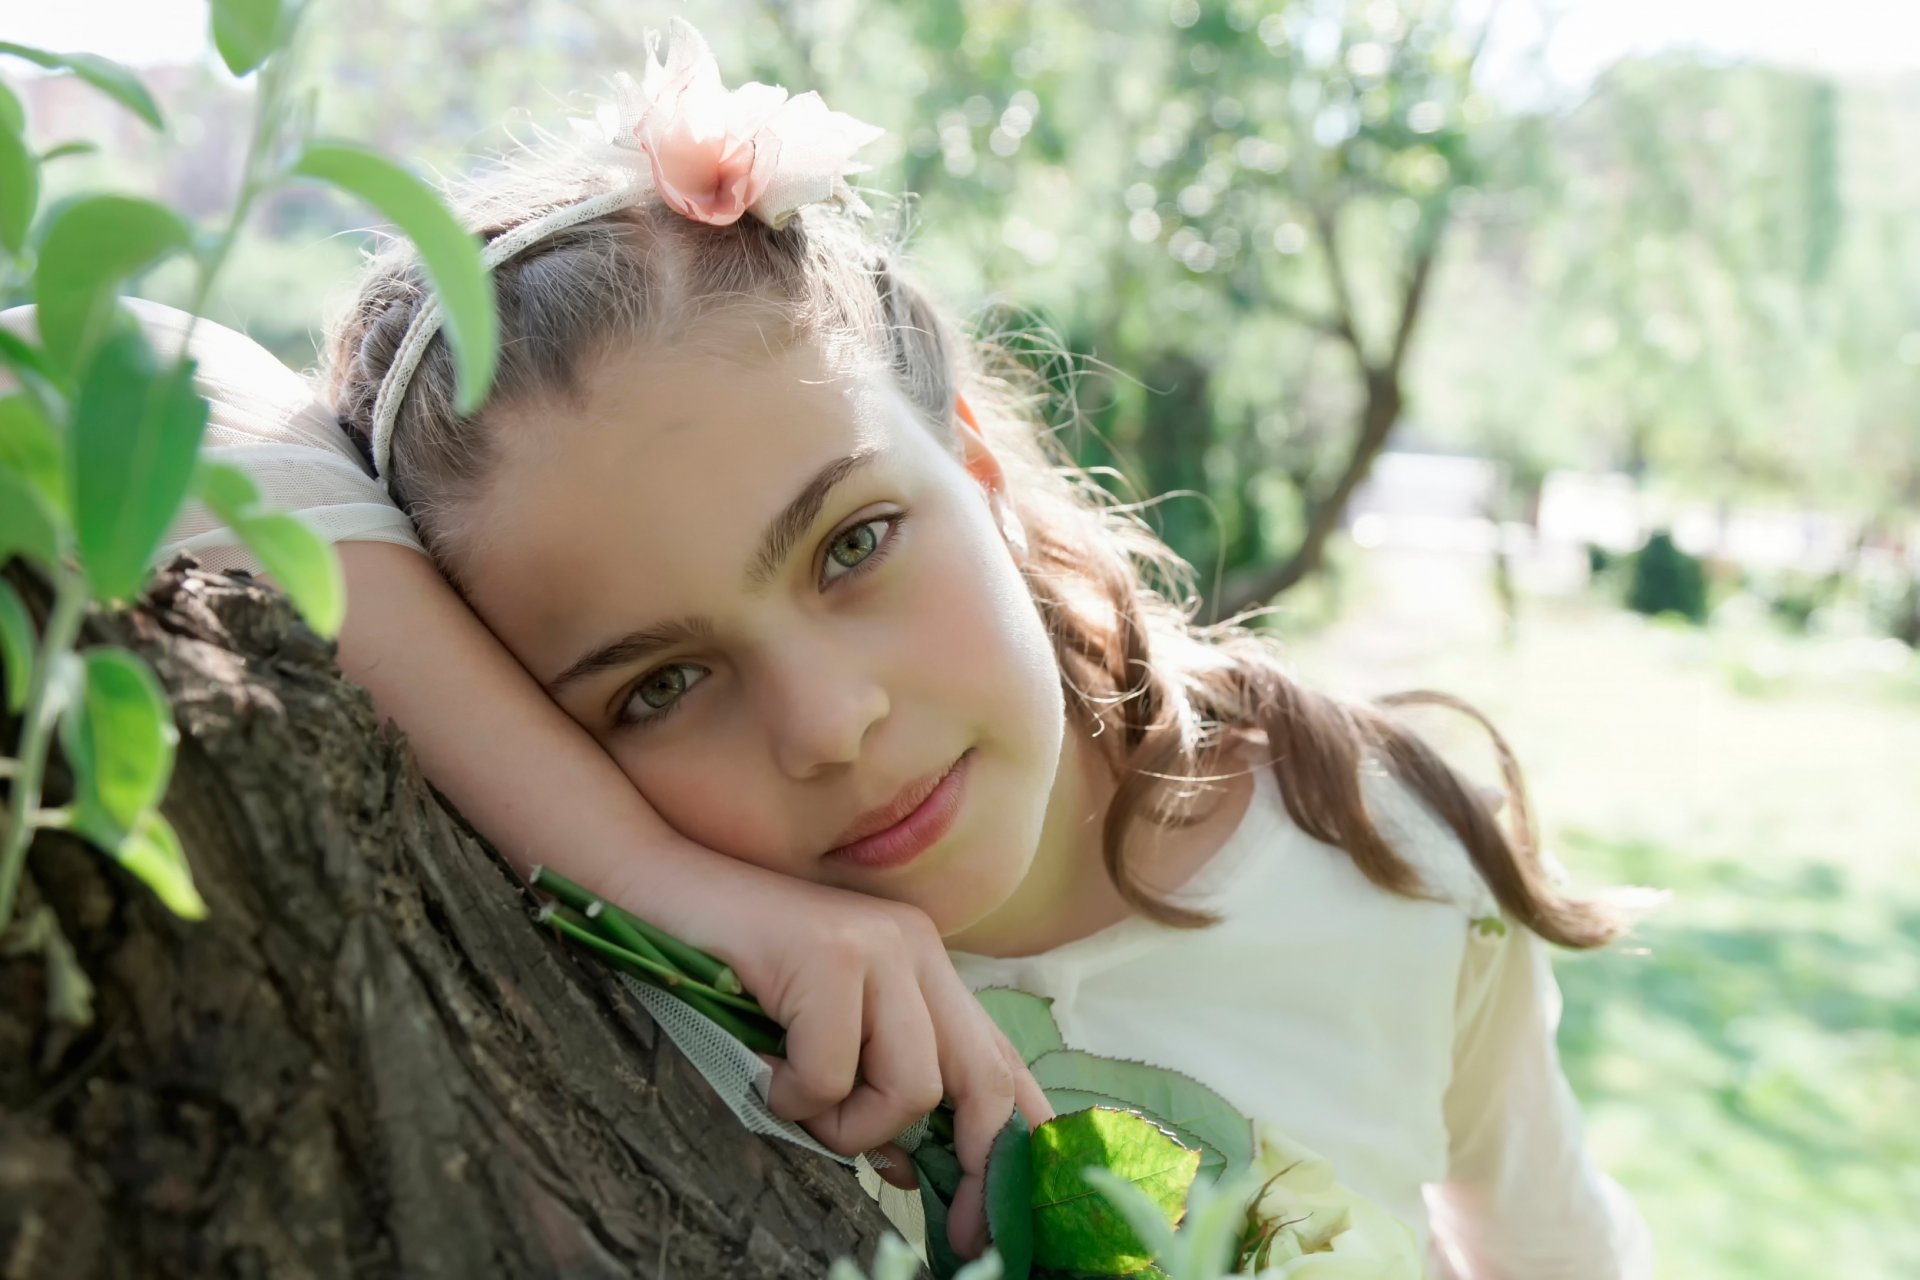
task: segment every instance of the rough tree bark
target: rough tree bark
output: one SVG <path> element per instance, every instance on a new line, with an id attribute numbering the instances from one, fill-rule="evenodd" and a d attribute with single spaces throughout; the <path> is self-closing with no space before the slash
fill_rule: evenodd
<path id="1" fill-rule="evenodd" d="M 22 910 L 50 903 L 98 990 L 95 1025 L 73 1037 L 44 1021 L 44 967 L 38 959 L 0 959 L 0 1278 L 74 1280 L 84 1277 L 660 1277 L 817 1278 L 842 1253 L 868 1258 L 885 1222 L 843 1167 L 747 1132 L 616 982 L 531 924 L 510 871 L 423 782 L 402 742 L 378 728 L 369 701 L 279 598 L 240 576 L 210 575 L 176 561 L 135 612 L 92 621 L 90 638 L 129 645 L 154 663 L 175 705 L 183 742 L 165 810 L 181 834 L 211 916 L 185 924 L 101 855 L 53 835 L 33 849 Z"/>

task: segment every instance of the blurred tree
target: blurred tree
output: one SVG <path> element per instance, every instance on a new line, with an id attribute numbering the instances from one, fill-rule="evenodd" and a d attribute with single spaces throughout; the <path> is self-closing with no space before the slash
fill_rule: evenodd
<path id="1" fill-rule="evenodd" d="M 1651 616 L 1672 612 L 1696 623 L 1704 621 L 1706 614 L 1706 587 L 1703 569 L 1700 561 L 1677 548 L 1668 530 L 1655 531 L 1634 557 L 1626 602 L 1633 611 Z"/>
<path id="2" fill-rule="evenodd" d="M 836 68 L 915 89 L 902 178 L 928 213 L 921 255 L 931 275 L 956 295 L 1011 289 L 1069 341 L 1118 371 L 1102 398 L 1078 398 L 1088 361 L 1070 362 L 1062 409 L 1079 408 L 1091 430 L 1083 461 L 1118 460 L 1144 493 L 1198 492 L 1211 508 L 1168 502 L 1157 509 L 1163 534 L 1196 567 L 1222 566 L 1228 582 L 1212 592 L 1215 613 L 1267 599 L 1313 570 L 1350 497 L 1401 417 L 1405 372 L 1456 192 L 1476 178 L 1475 127 L 1492 117 L 1471 76 L 1487 27 L 1468 24 L 1454 0 L 1385 5 L 1346 0 L 1118 2 L 1093 8 L 946 0 L 884 12 L 817 6 L 811 48 L 836 51 Z M 1317 358 L 1330 344 L 1343 358 L 1331 368 Z"/>
<path id="3" fill-rule="evenodd" d="M 1620 63 L 1575 102 L 1501 106 L 1475 84 L 1479 26 L 1465 0 L 1365 3 L 1360 0 L 940 0 L 856 7 L 841 0 L 713 0 L 696 15 L 729 75 L 818 89 L 831 104 L 886 127 L 863 182 L 875 206 L 906 221 L 915 265 L 948 298 L 986 300 L 983 326 L 1013 320 L 1055 389 L 1051 415 L 1084 463 L 1101 467 L 1193 565 L 1213 614 L 1265 599 L 1317 564 L 1352 492 L 1389 438 L 1495 456 L 1521 480 L 1557 467 L 1628 467 L 1652 496 L 1826 504 L 1875 522 L 1890 543 L 1920 503 L 1920 190 L 1912 181 L 1920 116 L 1910 86 L 1658 56 Z M 328 130 L 372 138 L 431 173 L 460 172 L 476 156 L 558 125 L 615 71 L 642 65 L 644 29 L 662 26 L 672 7 L 550 0 L 457 0 L 401 10 L 370 0 L 336 0 L 314 15 L 319 119 Z M 277 238 L 247 243 L 220 315 L 260 333 L 294 364 L 348 285 L 351 210 L 316 202 L 266 211 Z"/>

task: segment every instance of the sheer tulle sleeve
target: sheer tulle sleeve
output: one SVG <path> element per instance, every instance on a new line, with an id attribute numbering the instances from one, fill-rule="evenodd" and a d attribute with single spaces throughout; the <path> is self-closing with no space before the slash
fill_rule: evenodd
<path id="1" fill-rule="evenodd" d="M 270 506 L 303 514 L 328 541 L 382 541 L 424 551 L 412 523 L 368 472 L 356 450 L 310 383 L 246 336 L 203 320 L 193 333 L 192 352 L 198 363 L 200 389 L 213 406 L 202 455 L 247 470 Z M 168 536 L 167 551 L 190 550 L 209 568 L 258 568 L 249 551 L 199 503 L 191 503 Z M 131 306 L 162 350 L 176 350 L 189 317 L 182 311 L 149 303 L 131 302 Z"/>
<path id="2" fill-rule="evenodd" d="M 1555 1039 L 1562 1003 L 1545 941 L 1511 922 L 1504 933 L 1478 931 L 1470 938 L 1459 987 L 1454 1073 L 1445 1099 L 1451 1162 L 1446 1182 L 1427 1188 L 1438 1274 L 1456 1280 L 1652 1280 L 1652 1235 L 1626 1192 L 1596 1165 L 1584 1143 L 1579 1107 L 1559 1062 Z"/>
<path id="3" fill-rule="evenodd" d="M 243 334 L 203 319 L 193 332 L 191 351 L 198 364 L 198 385 L 212 406 L 202 456 L 237 466 L 250 474 L 270 506 L 301 513 L 330 541 L 382 541 L 424 550 L 410 521 L 369 474 L 354 447 L 308 381 Z M 208 568 L 260 570 L 257 562 L 232 533 L 198 502 L 190 501 L 160 549 L 162 559 L 181 549 L 193 552 Z M 124 299 L 157 349 L 168 357 L 177 352 L 191 317 L 177 309 L 139 299 Z M 32 332 L 33 307 L 20 307 L 0 313 L 0 323 L 19 332 Z"/>

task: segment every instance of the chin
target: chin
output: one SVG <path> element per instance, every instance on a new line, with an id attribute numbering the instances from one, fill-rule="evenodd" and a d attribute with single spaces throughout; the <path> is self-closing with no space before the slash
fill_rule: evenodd
<path id="1" fill-rule="evenodd" d="M 959 935 L 988 920 L 1014 899 L 1033 865 L 1044 814 L 1044 804 L 1026 821 L 996 822 L 992 829 L 968 841 L 968 848 L 955 850 L 955 856 L 932 876 L 919 904 L 944 939 Z"/>

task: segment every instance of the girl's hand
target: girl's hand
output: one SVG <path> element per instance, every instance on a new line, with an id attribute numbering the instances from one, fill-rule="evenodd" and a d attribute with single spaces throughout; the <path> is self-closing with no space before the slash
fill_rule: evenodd
<path id="1" fill-rule="evenodd" d="M 399 723 L 428 777 L 523 874 L 538 861 L 730 965 L 766 1011 L 787 1029 L 789 1059 L 775 1064 L 770 1106 L 833 1150 L 850 1156 L 887 1142 L 947 1097 L 955 1103 L 956 1146 L 965 1175 L 950 1216 L 950 1239 L 965 1257 L 984 1251 L 983 1175 L 988 1150 L 1017 1101 L 1031 1124 L 1053 1115 L 1020 1058 L 955 972 L 929 919 L 914 908 L 783 876 L 693 844 L 667 825 L 593 738 L 566 716 L 417 551 L 385 543 L 353 541 L 338 546 L 351 604 L 339 640 L 339 662 L 348 676 L 371 690 L 378 713 Z"/>
<path id="2" fill-rule="evenodd" d="M 988 1244 L 983 1181 L 989 1150 L 1017 1103 L 1030 1126 L 1053 1117 L 1046 1098 L 1015 1049 L 956 973 L 929 918 L 916 908 L 839 889 L 787 880 L 757 904 L 733 903 L 735 929 L 715 951 L 787 1034 L 787 1060 L 765 1058 L 774 1068 L 768 1105 L 776 1115 L 796 1122 L 825 1147 L 849 1156 L 881 1147 L 947 1098 L 955 1105 L 955 1149 L 964 1174 L 948 1216 L 949 1243 L 964 1258 L 978 1257 Z M 887 1150 L 895 1166 L 882 1174 L 896 1186 L 912 1186 L 912 1169 L 897 1149 Z"/>

